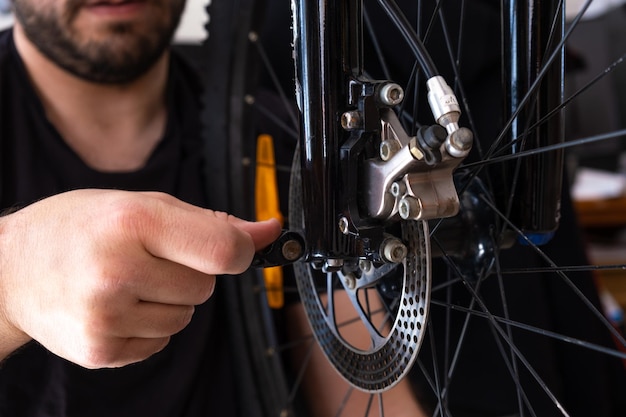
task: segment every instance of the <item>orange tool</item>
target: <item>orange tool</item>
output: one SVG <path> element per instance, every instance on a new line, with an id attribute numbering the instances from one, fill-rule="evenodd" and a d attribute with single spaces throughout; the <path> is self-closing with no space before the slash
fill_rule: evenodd
<path id="1" fill-rule="evenodd" d="M 257 142 L 255 196 L 256 219 L 259 221 L 267 220 L 271 218 L 275 218 L 279 220 L 282 226 L 284 222 L 283 216 L 280 210 L 276 174 L 276 166 L 273 139 L 270 135 L 263 134 L 258 136 Z M 283 307 L 284 303 L 283 278 L 283 272 L 282 267 L 278 266 L 263 269 L 264 278 L 268 303 L 270 307 L 275 309 Z"/>

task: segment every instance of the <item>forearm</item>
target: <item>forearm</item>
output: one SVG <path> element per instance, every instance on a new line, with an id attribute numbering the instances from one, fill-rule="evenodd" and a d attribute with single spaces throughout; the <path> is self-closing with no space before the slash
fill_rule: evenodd
<path id="1" fill-rule="evenodd" d="M 13 352 L 30 341 L 31 339 L 28 335 L 16 327 L 9 319 L 6 308 L 10 303 L 13 292 L 11 287 L 0 274 L 0 363 Z M 2 232 L 2 241 L 0 241 L 0 253 L 6 256 L 10 256 L 10 249 L 12 245 L 10 236 L 11 230 L 7 223 L 10 216 L 7 216 L 8 212 L 4 212 L 0 219 L 0 229 Z M 0 271 L 6 271 L 9 269 L 7 260 L 0 259 Z"/>

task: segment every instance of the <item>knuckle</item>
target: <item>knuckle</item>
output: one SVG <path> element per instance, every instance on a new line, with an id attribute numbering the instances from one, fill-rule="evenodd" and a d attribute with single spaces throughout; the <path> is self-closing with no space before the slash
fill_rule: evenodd
<path id="1" fill-rule="evenodd" d="M 178 315 L 175 321 L 172 334 L 178 333 L 188 326 L 191 321 L 195 311 L 195 309 L 193 306 L 189 306 L 185 308 L 184 307 L 182 312 Z"/>
<path id="2" fill-rule="evenodd" d="M 219 274 L 224 273 L 241 273 L 248 267 L 252 259 L 254 248 L 252 242 L 232 234 L 231 238 L 218 240 L 208 241 L 206 253 L 208 254 L 207 261 L 210 264 L 208 269 L 212 272 Z"/>
<path id="3" fill-rule="evenodd" d="M 203 277 L 202 281 L 202 285 L 198 289 L 197 293 L 198 297 L 196 304 L 201 304 L 205 302 L 213 295 L 215 288 L 215 280 L 216 282 L 215 276 L 209 276 Z"/>
<path id="4" fill-rule="evenodd" d="M 83 328 L 82 332 L 86 340 L 95 340 L 115 334 L 115 329 L 119 327 L 120 323 L 120 318 L 118 314 L 111 309 L 103 308 L 99 306 L 89 309 L 84 315 L 82 323 Z"/>
<path id="5" fill-rule="evenodd" d="M 169 343 L 171 339 L 171 337 L 165 337 L 157 339 L 153 339 L 152 343 L 152 347 L 150 351 L 146 354 L 145 354 L 144 358 L 146 358 L 163 350 L 164 350 Z"/>
<path id="6" fill-rule="evenodd" d="M 142 361 L 163 350 L 170 342 L 170 336 L 152 339 L 115 338 L 90 341 L 84 346 L 79 354 L 70 360 L 78 365 L 87 369 L 119 368 L 134 363 Z"/>
<path id="7" fill-rule="evenodd" d="M 97 369 L 111 367 L 115 367 L 119 362 L 116 352 L 117 349 L 113 348 L 110 343 L 103 342 L 99 342 L 91 340 L 87 342 L 74 362 L 83 367 L 89 369 Z"/>
<path id="8" fill-rule="evenodd" d="M 134 233 L 143 228 L 149 223 L 153 215 L 154 215 L 145 198 L 141 198 L 133 194 L 127 193 L 113 199 L 108 206 L 106 211 L 109 221 L 106 223 L 107 227 L 111 227 L 114 232 Z"/>

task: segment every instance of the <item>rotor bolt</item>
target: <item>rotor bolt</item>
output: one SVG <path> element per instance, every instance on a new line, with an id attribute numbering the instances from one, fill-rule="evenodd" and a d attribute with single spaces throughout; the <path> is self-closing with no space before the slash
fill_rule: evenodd
<path id="1" fill-rule="evenodd" d="M 303 248 L 300 242 L 292 239 L 285 242 L 283 246 L 281 251 L 284 258 L 288 261 L 295 261 L 301 257 L 303 253 Z"/>
<path id="2" fill-rule="evenodd" d="M 402 102 L 404 96 L 404 92 L 401 86 L 395 83 L 387 83 L 381 87 L 379 94 L 379 98 L 382 104 L 389 106 L 395 106 Z"/>
<path id="3" fill-rule="evenodd" d="M 349 222 L 347 218 L 345 217 L 341 217 L 339 220 L 338 226 L 341 233 L 345 235 L 348 235 L 349 233 Z"/>
<path id="4" fill-rule="evenodd" d="M 383 258 L 387 261 L 393 263 L 399 263 L 403 261 L 406 257 L 408 253 L 407 247 L 398 239 L 394 238 L 390 238 L 383 242 L 381 250 L 381 254 Z"/>
<path id="5" fill-rule="evenodd" d="M 348 111 L 343 113 L 341 117 L 341 124 L 344 130 L 354 130 L 359 129 L 362 125 L 362 118 L 360 112 L 356 111 Z"/>
<path id="6" fill-rule="evenodd" d="M 322 268 L 322 272 L 329 273 L 336 272 L 340 270 L 341 270 L 344 265 L 344 263 L 343 259 L 335 258 L 328 258 L 325 262 Z"/>
<path id="7" fill-rule="evenodd" d="M 363 259 L 359 261 L 359 268 L 360 268 L 362 272 L 367 273 L 371 271 L 372 266 L 372 262 L 368 260 L 364 259 Z"/>
<path id="8" fill-rule="evenodd" d="M 356 287 L 357 283 L 356 278 L 353 274 L 349 273 L 344 276 L 344 282 L 347 288 L 351 290 L 354 290 Z"/>
<path id="9" fill-rule="evenodd" d="M 422 203 L 420 199 L 410 196 L 404 196 L 400 201 L 398 207 L 398 212 L 401 218 L 405 220 L 410 219 L 418 219 L 422 212 Z"/>

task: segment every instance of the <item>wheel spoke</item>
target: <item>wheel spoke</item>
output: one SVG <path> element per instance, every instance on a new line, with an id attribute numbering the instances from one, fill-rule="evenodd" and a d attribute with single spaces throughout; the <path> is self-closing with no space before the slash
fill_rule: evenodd
<path id="1" fill-rule="evenodd" d="M 508 337 L 506 333 L 501 327 L 493 314 L 492 315 L 477 292 L 463 276 L 453 263 L 448 263 L 460 276 L 465 287 L 472 296 L 472 301 L 475 300 L 489 322 L 491 323 L 492 327 L 506 343 L 520 361 L 535 380 L 541 389 L 542 389 L 562 415 L 569 417 L 569 414 L 556 396 L 525 357 Z"/>
<path id="2" fill-rule="evenodd" d="M 555 272 L 584 304 L 599 320 L 622 345 L 626 347 L 626 341 L 624 338 L 604 316 L 598 309 L 580 290 L 563 271 L 556 270 Z M 556 264 L 536 245 L 529 240 L 522 231 L 517 228 L 508 218 L 503 217 L 493 203 L 483 195 L 480 199 L 503 218 L 501 219 L 518 234 L 521 238 L 525 239 L 527 244 L 547 263 L 552 267 L 556 268 Z"/>
<path id="3" fill-rule="evenodd" d="M 269 76 L 275 89 L 279 96 L 291 121 L 291 125 L 295 128 L 299 125 L 299 118 L 293 106 L 293 100 L 288 99 L 277 74 L 273 64 L 269 58 L 262 43 L 259 38 L 257 33 L 253 32 L 249 34 L 249 39 L 256 47 L 259 56 L 264 66 L 264 69 Z M 295 137 L 298 138 L 297 132 Z"/>
<path id="4" fill-rule="evenodd" d="M 354 390 L 354 386 L 349 385 L 347 391 L 342 400 L 335 416 L 336 417 L 340 417 L 342 414 Z"/>
<path id="5" fill-rule="evenodd" d="M 558 341 L 563 342 L 593 351 L 599 352 L 621 359 L 626 359 L 626 349 L 621 351 L 565 335 L 554 332 L 546 329 L 498 316 L 493 315 L 467 307 L 446 303 L 434 299 L 430 301 L 432 305 L 448 308 L 452 310 L 478 317 L 488 319 L 492 319 L 500 323 L 527 331 L 539 335 L 551 338 Z"/>
<path id="6" fill-rule="evenodd" d="M 526 150 L 518 153 L 489 158 L 479 162 L 474 162 L 464 165 L 465 168 L 479 168 L 473 170 L 471 176 L 475 177 L 479 169 L 485 166 L 508 161 L 515 160 L 530 156 L 537 155 L 558 150 L 567 149 L 579 146 L 605 141 L 611 139 L 616 139 L 626 137 L 626 129 L 595 135 L 588 137 L 557 144 L 545 146 L 540 148 Z"/>

